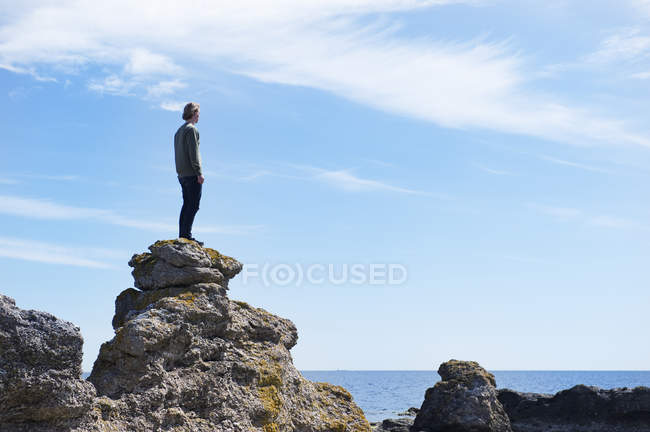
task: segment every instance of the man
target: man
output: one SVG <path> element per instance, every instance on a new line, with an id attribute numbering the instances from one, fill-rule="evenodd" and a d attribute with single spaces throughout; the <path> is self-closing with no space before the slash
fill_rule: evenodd
<path id="1" fill-rule="evenodd" d="M 199 151 L 200 140 L 198 131 L 195 125 L 199 121 L 200 108 L 199 104 L 192 102 L 185 105 L 182 117 L 185 122 L 177 131 L 174 137 L 175 163 L 179 181 L 181 185 L 183 201 L 179 219 L 179 237 L 195 241 L 203 247 L 203 243 L 193 238 L 191 232 L 194 219 L 199 207 L 204 179 L 202 174 L 201 159 Z"/>

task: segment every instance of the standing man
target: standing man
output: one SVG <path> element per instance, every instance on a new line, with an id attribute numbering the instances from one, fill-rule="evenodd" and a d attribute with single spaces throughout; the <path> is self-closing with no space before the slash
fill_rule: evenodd
<path id="1" fill-rule="evenodd" d="M 203 247 L 203 243 L 193 238 L 191 232 L 194 219 L 199 207 L 204 179 L 202 174 L 201 159 L 199 151 L 200 140 L 198 131 L 195 125 L 199 121 L 200 107 L 198 103 L 191 102 L 185 105 L 182 118 L 186 121 L 177 131 L 174 137 L 175 163 L 179 181 L 182 189 L 183 204 L 181 209 L 179 221 L 179 237 L 193 240 Z"/>

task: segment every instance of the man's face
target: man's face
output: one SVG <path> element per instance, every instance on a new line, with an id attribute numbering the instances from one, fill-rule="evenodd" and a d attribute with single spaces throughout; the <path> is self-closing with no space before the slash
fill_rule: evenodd
<path id="1" fill-rule="evenodd" d="M 192 119 L 193 123 L 197 123 L 199 119 L 200 113 L 200 111 L 197 111 L 194 115 Z"/>

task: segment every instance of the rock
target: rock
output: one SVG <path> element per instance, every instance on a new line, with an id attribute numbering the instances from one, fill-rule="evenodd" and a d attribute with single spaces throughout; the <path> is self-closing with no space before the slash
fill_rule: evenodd
<path id="1" fill-rule="evenodd" d="M 381 422 L 372 432 L 410 432 L 413 423 L 413 419 L 399 418 L 401 419 L 386 419 Z"/>
<path id="2" fill-rule="evenodd" d="M 194 241 L 180 238 L 179 239 L 158 241 L 149 247 L 150 253 L 135 254 L 129 262 L 129 266 L 134 268 L 132 274 L 135 280 L 135 286 L 143 290 L 153 290 L 176 286 L 183 286 L 202 283 L 217 283 L 227 289 L 227 280 L 232 278 L 242 270 L 242 264 L 230 257 L 221 254 L 216 250 L 202 247 Z"/>
<path id="3" fill-rule="evenodd" d="M 176 287 L 170 287 L 149 291 L 141 291 L 131 288 L 123 291 L 115 300 L 115 314 L 112 322 L 113 328 L 117 330 L 120 327 L 127 321 L 136 316 L 158 300 L 167 297 L 187 296 L 195 292 L 202 292 L 206 290 L 215 290 L 222 296 L 226 296 L 226 289 L 217 284 L 207 284 L 203 283 L 186 286 Z"/>
<path id="4" fill-rule="evenodd" d="M 507 389 L 498 390 L 498 397 L 511 420 L 513 430 L 530 432 L 554 430 L 563 431 L 578 430 L 586 432 L 597 431 L 623 432 L 650 431 L 650 387 L 624 388 L 605 390 L 590 386 L 578 385 L 569 389 L 561 391 L 554 395 L 534 393 L 522 393 Z"/>
<path id="5" fill-rule="evenodd" d="M 401 412 L 396 415 L 401 416 L 415 416 L 418 414 L 419 410 L 419 408 L 415 407 L 409 407 L 405 412 Z"/>
<path id="6" fill-rule="evenodd" d="M 143 290 L 153 290 L 176 286 L 183 286 L 201 283 L 214 283 L 221 284 L 224 280 L 224 276 L 218 269 L 209 267 L 195 267 L 191 266 L 177 267 L 160 258 L 149 253 L 137 254 L 129 261 L 129 265 L 135 268 L 132 273 L 135 280 L 135 286 Z"/>
<path id="7" fill-rule="evenodd" d="M 414 421 L 413 426 L 413 431 L 435 432 L 439 431 L 470 432 L 511 432 L 511 425 L 503 407 L 497 398 L 496 383 L 493 375 L 486 371 L 476 362 L 450 360 L 439 367 L 438 372 L 442 379 L 431 388 L 427 389 L 424 402 Z"/>
<path id="8" fill-rule="evenodd" d="M 151 254 L 155 257 L 165 261 L 173 266 L 180 267 L 190 266 L 195 267 L 211 267 L 212 263 L 210 256 L 206 253 L 205 248 L 200 247 L 196 242 L 182 238 L 180 238 L 176 241 L 158 241 L 149 247 Z"/>
<path id="9" fill-rule="evenodd" d="M 5 329 L 4 322 L 18 321 L 12 315 L 24 313 L 7 306 L 0 309 L 2 360 L 2 404 L 0 410 L 0 431 L 5 432 L 97 432 L 102 431 L 135 432 L 166 431 L 209 432 L 370 432 L 370 425 L 348 391 L 339 386 L 306 380 L 293 365 L 290 350 L 298 340 L 297 330 L 292 322 L 240 301 L 231 300 L 226 296 L 228 279 L 234 277 L 242 268 L 240 263 L 211 249 L 201 247 L 194 242 L 179 239 L 156 242 L 147 253 L 134 256 L 130 263 L 137 286 L 146 291 L 129 288 L 116 297 L 114 323 L 115 337 L 102 345 L 88 382 L 80 380 L 81 340 L 77 329 L 68 323 L 57 324 L 61 330 L 57 332 L 44 331 L 31 322 L 24 322 L 25 331 L 15 337 Z M 21 374 L 39 376 L 45 373 L 54 384 L 66 386 L 60 400 L 27 399 L 16 391 L 6 392 L 7 371 L 18 371 L 9 377 L 20 382 Z M 23 335 L 38 331 L 44 341 L 35 362 L 22 366 L 30 357 L 28 351 L 4 356 L 5 347 L 20 346 L 31 340 Z M 36 401 L 17 409 L 13 400 Z M 57 323 L 56 317 L 37 312 Z M 66 416 L 76 416 L 74 421 L 64 421 Z M 63 420 L 55 421 L 55 416 L 62 416 Z"/>
<path id="10" fill-rule="evenodd" d="M 69 322 L 63 321 L 45 312 L 27 311 L 17 308 L 13 299 L 0 294 L 0 426 L 1 431 L 11 430 L 14 424 L 33 422 L 59 422 L 83 416 L 91 407 L 95 393 L 94 387 L 89 383 L 80 379 L 83 341 L 79 329 Z"/>

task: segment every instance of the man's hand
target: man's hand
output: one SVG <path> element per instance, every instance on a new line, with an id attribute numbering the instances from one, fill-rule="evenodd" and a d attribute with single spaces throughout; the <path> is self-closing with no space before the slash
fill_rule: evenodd
<path id="1" fill-rule="evenodd" d="M 203 184 L 204 182 L 204 177 L 205 176 L 201 175 L 197 177 L 197 181 L 199 184 Z"/>

